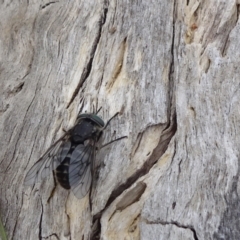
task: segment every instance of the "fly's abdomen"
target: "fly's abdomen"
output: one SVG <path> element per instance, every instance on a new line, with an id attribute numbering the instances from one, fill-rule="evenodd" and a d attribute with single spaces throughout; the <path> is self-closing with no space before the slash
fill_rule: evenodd
<path id="1" fill-rule="evenodd" d="M 70 189 L 69 176 L 69 169 L 70 159 L 74 150 L 76 146 L 76 145 L 73 144 L 70 149 L 64 160 L 62 161 L 60 165 L 56 168 L 55 173 L 57 180 L 62 187 L 66 189 Z"/>
<path id="2" fill-rule="evenodd" d="M 69 166 L 70 158 L 67 156 L 61 164 L 57 167 L 55 171 L 56 177 L 59 183 L 62 187 L 66 189 L 70 189 L 69 178 Z"/>

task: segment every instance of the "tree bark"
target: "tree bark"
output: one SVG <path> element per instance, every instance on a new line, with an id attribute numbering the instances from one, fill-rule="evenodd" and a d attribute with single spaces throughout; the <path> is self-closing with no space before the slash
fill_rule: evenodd
<path id="1" fill-rule="evenodd" d="M 2 1 L 0 10 L 1 22 L 0 55 L 1 59 L 0 106 L 0 141 L 1 145 L 0 158 L 0 213 L 9 239 L 182 239 L 240 239 L 239 213 L 240 207 L 239 163 L 240 129 L 239 87 L 240 65 L 240 43 L 239 0 L 219 1 L 215 0 L 165 1 L 81 1 L 10 1 Z M 99 169 L 94 177 L 92 192 L 82 199 L 77 199 L 72 192 L 55 185 L 52 176 L 30 188 L 23 186 L 24 177 L 30 168 L 52 144 L 64 134 L 64 130 L 72 127 L 79 112 L 93 112 L 102 107 L 99 114 L 106 122 L 118 112 L 104 132 L 100 145 L 122 136 L 129 136 L 97 151 L 96 162 Z"/>

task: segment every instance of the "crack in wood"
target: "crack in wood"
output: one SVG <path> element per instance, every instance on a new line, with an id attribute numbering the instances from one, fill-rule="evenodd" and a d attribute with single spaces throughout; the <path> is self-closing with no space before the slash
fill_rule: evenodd
<path id="1" fill-rule="evenodd" d="M 193 226 L 187 225 L 187 226 L 179 224 L 179 223 L 174 221 L 170 223 L 180 228 L 189 229 L 191 231 L 192 231 L 194 239 L 197 240 L 198 240 L 197 234 L 196 231 Z"/>
<path id="2" fill-rule="evenodd" d="M 221 52 L 223 57 L 227 55 L 227 51 L 229 47 L 230 43 L 230 39 L 229 41 L 231 31 L 235 28 L 238 22 L 239 18 L 239 4 L 236 4 L 236 17 L 235 21 L 232 25 L 232 27 L 230 24 L 231 29 L 228 32 L 222 47 L 222 51 Z M 233 19 L 232 21 L 234 20 L 235 14 L 234 12 L 233 15 L 232 14 L 231 19 Z M 229 21 L 230 22 L 230 20 L 226 22 L 226 25 Z"/>
<path id="3" fill-rule="evenodd" d="M 144 193 L 147 186 L 146 183 L 142 182 L 138 182 L 136 186 L 128 192 L 127 192 L 122 200 L 116 206 L 116 210 L 120 210 L 121 211 L 128 207 L 129 206 L 136 202 L 138 202 L 142 195 Z"/>
<path id="4" fill-rule="evenodd" d="M 240 12 L 240 3 L 238 4 L 237 5 L 237 21 L 239 20 Z M 237 22 L 235 23 L 237 24 Z"/>
<path id="5" fill-rule="evenodd" d="M 54 185 L 53 189 L 52 189 L 50 194 L 47 200 L 47 202 L 49 205 L 50 201 L 54 195 L 54 194 L 56 190 L 57 185 L 56 182 L 55 176 L 53 173 L 54 178 L 53 176 L 54 181 Z"/>
<path id="6" fill-rule="evenodd" d="M 129 228 L 128 231 L 132 233 L 137 229 L 137 224 L 141 215 L 142 214 L 138 214 L 133 220 L 131 224 L 129 224 Z"/>
<path id="7" fill-rule="evenodd" d="M 43 204 L 41 200 L 40 199 L 41 207 L 41 211 L 40 220 L 38 226 L 39 224 L 39 235 L 38 233 L 39 240 L 43 239 L 42 238 L 42 226 L 43 212 Z"/>
<path id="8" fill-rule="evenodd" d="M 58 1 L 51 1 L 53 2 L 49 2 L 42 6 L 40 6 L 40 8 L 41 10 L 55 3 L 60 2 Z"/>
<path id="9" fill-rule="evenodd" d="M 99 29 L 95 39 L 93 43 L 92 49 L 90 52 L 90 58 L 88 62 L 84 68 L 78 84 L 74 92 L 73 93 L 72 97 L 66 107 L 68 109 L 71 104 L 74 100 L 78 94 L 85 81 L 86 81 L 90 74 L 91 73 L 93 60 L 97 49 L 97 47 L 100 41 L 102 33 L 102 29 L 105 23 L 107 16 L 108 8 L 108 4 L 105 3 L 106 6 L 104 7 L 103 14 L 100 18 L 99 23 Z"/>
<path id="10" fill-rule="evenodd" d="M 67 237 L 69 236 L 70 240 L 71 238 L 71 234 L 70 225 L 71 227 L 70 217 L 67 213 L 66 210 L 65 211 L 67 218 L 67 226 L 68 230 L 67 228 L 68 232 L 64 232 L 64 236 Z M 66 209 L 66 207 L 64 208 Z"/>
<path id="11" fill-rule="evenodd" d="M 30 61 L 28 65 L 26 73 L 21 79 L 22 80 L 24 80 L 30 73 L 32 66 L 34 58 L 34 49 L 32 45 L 31 40 L 30 43 L 29 43 L 31 47 L 32 51 L 32 53 Z"/>
<path id="12" fill-rule="evenodd" d="M 57 240 L 61 240 L 60 239 L 56 233 L 53 233 L 51 234 L 46 237 L 42 237 L 42 239 L 45 239 L 52 238 L 53 235 Z"/>
<path id="13" fill-rule="evenodd" d="M 179 228 L 187 229 L 191 231 L 193 234 L 194 240 L 199 240 L 197 236 L 197 232 L 196 231 L 192 225 L 185 225 L 178 223 L 180 222 L 174 221 L 169 221 L 171 222 L 165 221 L 146 221 L 147 224 L 159 224 L 164 226 L 169 225 L 173 225 Z"/>
<path id="14" fill-rule="evenodd" d="M 25 83 L 26 82 L 19 82 L 16 86 L 11 89 L 7 91 L 7 95 L 6 98 L 10 98 L 10 97 L 14 96 L 22 90 Z"/>
<path id="15" fill-rule="evenodd" d="M 131 154 L 131 158 L 135 155 L 139 147 L 143 136 L 143 132 L 140 132 L 137 137 L 136 143 L 137 142 L 135 145 L 134 147 L 133 145 L 133 150 Z"/>
<path id="16" fill-rule="evenodd" d="M 117 211 L 122 211 L 131 205 L 139 201 L 143 193 L 144 193 L 147 186 L 146 183 L 142 182 L 138 182 L 136 186 L 125 194 L 121 201 L 120 201 L 117 203 L 115 211 L 113 212 L 108 221 L 112 220 L 111 219 Z"/>
<path id="17" fill-rule="evenodd" d="M 92 225 L 90 237 L 91 240 L 96 240 L 100 239 L 101 230 L 101 226 L 100 219 L 99 217 L 98 219 L 94 220 Z"/>

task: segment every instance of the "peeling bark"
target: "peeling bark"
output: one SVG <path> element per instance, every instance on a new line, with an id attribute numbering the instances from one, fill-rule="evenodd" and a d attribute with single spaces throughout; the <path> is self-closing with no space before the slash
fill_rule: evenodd
<path id="1" fill-rule="evenodd" d="M 0 62 L 0 120 L 1 142 L 0 161 L 0 212 L 9 239 L 185 239 L 240 239 L 239 214 L 239 165 L 240 121 L 239 106 L 240 46 L 239 1 L 194 0 L 184 1 L 91 1 L 44 1 L 3 1 L 0 10 L 1 21 Z M 64 134 L 64 130 L 72 127 L 79 112 L 92 112 L 101 107 L 100 115 L 105 122 L 117 113 L 105 130 L 99 145 L 104 144 L 123 136 L 127 137 L 98 150 L 96 158 L 97 173 L 93 180 L 93 187 L 88 195 L 80 200 L 75 198 L 71 191 L 67 191 L 56 185 L 52 176 L 30 188 L 23 187 L 23 180 L 28 170 L 51 145 Z"/>

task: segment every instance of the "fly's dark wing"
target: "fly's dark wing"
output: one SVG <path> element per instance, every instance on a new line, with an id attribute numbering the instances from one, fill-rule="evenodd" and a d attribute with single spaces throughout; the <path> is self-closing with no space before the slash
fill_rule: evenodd
<path id="1" fill-rule="evenodd" d="M 75 148 L 75 149 L 72 154 L 70 159 L 69 172 L 69 183 L 74 194 L 79 199 L 84 197 L 88 192 L 90 188 L 92 180 L 92 163 L 94 156 L 94 151 L 95 147 L 90 144 L 89 143 L 86 147 L 82 143 Z"/>
<path id="2" fill-rule="evenodd" d="M 65 158 L 69 151 L 71 147 L 71 143 L 68 139 L 68 141 L 64 141 L 63 142 L 64 138 L 61 138 L 61 139 L 48 149 L 46 153 L 34 164 L 27 174 L 24 181 L 24 185 L 30 186 L 35 184 L 37 182 L 48 176 L 51 172 L 57 168 Z"/>

